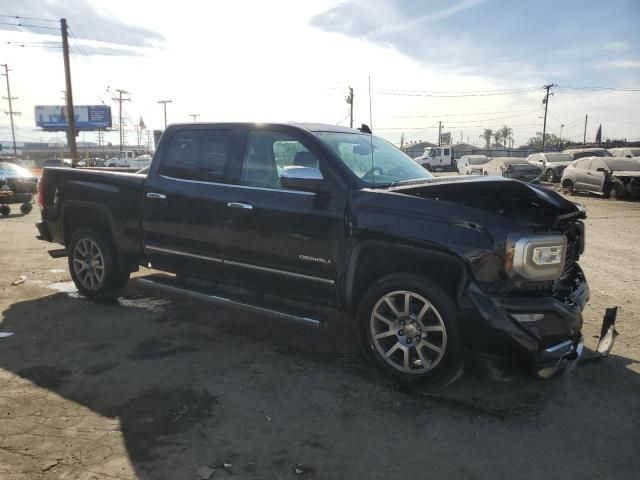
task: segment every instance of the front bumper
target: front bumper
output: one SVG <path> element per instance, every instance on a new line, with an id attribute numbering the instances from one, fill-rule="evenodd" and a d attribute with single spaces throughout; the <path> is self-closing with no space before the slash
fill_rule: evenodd
<path id="1" fill-rule="evenodd" d="M 463 310 L 464 322 L 462 330 L 465 347 L 473 351 L 500 356 L 516 356 L 522 358 L 531 369 L 546 377 L 546 369 L 558 370 L 563 364 L 574 362 L 582 354 L 582 311 L 589 299 L 589 288 L 581 268 L 576 264 L 567 276 L 554 288 L 554 296 L 521 296 L 517 297 L 495 296 L 484 293 L 474 282 L 470 283 L 463 294 L 463 303 L 467 308 Z"/>

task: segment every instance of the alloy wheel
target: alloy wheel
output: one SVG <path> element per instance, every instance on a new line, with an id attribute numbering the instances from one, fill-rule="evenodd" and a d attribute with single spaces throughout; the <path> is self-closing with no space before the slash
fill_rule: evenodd
<path id="1" fill-rule="evenodd" d="M 105 274 L 105 264 L 104 257 L 99 245 L 93 240 L 87 238 L 83 238 L 76 243 L 73 253 L 73 266 L 76 276 L 83 286 L 85 288 L 89 290 L 95 290 L 99 289 L 103 282 Z"/>
<path id="2" fill-rule="evenodd" d="M 370 320 L 370 331 L 374 346 L 376 350 L 387 364 L 405 374 L 422 374 L 434 368 L 442 359 L 446 351 L 447 339 L 446 327 L 438 310 L 427 300 L 417 293 L 402 290 L 389 293 L 378 300 L 373 309 Z"/>

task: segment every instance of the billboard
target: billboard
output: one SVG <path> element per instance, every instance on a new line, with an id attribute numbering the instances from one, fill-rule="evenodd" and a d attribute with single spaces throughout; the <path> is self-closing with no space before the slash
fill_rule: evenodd
<path id="1" fill-rule="evenodd" d="M 440 144 L 442 145 L 446 145 L 451 144 L 451 132 L 442 132 L 440 136 Z"/>
<path id="2" fill-rule="evenodd" d="M 77 130 L 93 130 L 109 128 L 112 126 L 111 113 L 111 107 L 104 105 L 75 105 L 74 110 L 75 126 Z M 67 108 L 63 105 L 58 105 L 50 106 L 35 106 L 35 114 L 36 126 L 46 130 L 66 130 L 68 126 L 67 117 Z"/>

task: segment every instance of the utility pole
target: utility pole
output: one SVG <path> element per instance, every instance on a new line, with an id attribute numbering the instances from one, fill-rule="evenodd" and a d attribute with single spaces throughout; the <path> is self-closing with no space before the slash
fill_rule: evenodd
<path id="1" fill-rule="evenodd" d="M 440 148 L 441 144 L 441 139 L 442 123 L 443 122 L 439 121 L 438 134 L 438 145 Z"/>
<path id="2" fill-rule="evenodd" d="M 549 99 L 550 95 L 553 95 L 553 93 L 549 94 L 549 90 L 556 85 L 552 84 L 547 84 L 542 88 L 546 89 L 546 94 L 543 100 L 543 104 L 545 105 L 545 110 L 543 127 L 542 142 L 541 151 L 544 151 L 545 144 L 546 138 L 546 130 L 547 114 Z"/>
<path id="3" fill-rule="evenodd" d="M 68 28 L 66 19 L 62 18 L 60 21 L 61 28 L 63 57 L 65 74 L 66 114 L 68 126 L 67 129 L 67 139 L 70 150 L 70 154 L 72 161 L 72 166 L 75 167 L 78 160 L 78 156 L 76 142 L 76 136 L 75 119 L 72 89 L 70 65 L 68 37 Z"/>
<path id="4" fill-rule="evenodd" d="M 6 77 L 7 91 L 7 97 L 2 97 L 8 100 L 9 109 L 8 114 L 10 118 L 11 129 L 12 133 L 12 137 L 14 156 L 17 156 L 17 149 L 16 145 L 14 124 L 13 115 L 20 115 L 20 112 L 13 112 L 12 104 L 12 100 L 17 99 L 17 97 L 11 97 L 10 87 L 9 74 L 8 64 L 2 64 L 5 70 L 4 76 Z"/>
<path id="5" fill-rule="evenodd" d="M 119 150 L 121 153 L 123 149 L 124 139 L 123 121 L 122 112 L 122 103 L 126 101 L 131 101 L 131 98 L 123 98 L 123 95 L 130 95 L 130 92 L 120 89 L 114 90 L 119 93 L 117 98 L 113 98 L 111 99 L 119 103 Z"/>
<path id="6" fill-rule="evenodd" d="M 586 144 L 586 136 L 587 128 L 588 118 L 588 114 L 586 114 L 585 117 L 584 133 L 583 138 L 583 144 Z"/>
<path id="7" fill-rule="evenodd" d="M 172 103 L 172 100 L 160 100 L 156 103 L 161 104 L 163 104 L 164 110 L 164 126 L 166 130 L 167 124 L 167 103 Z"/>
<path id="8" fill-rule="evenodd" d="M 560 142 L 562 142 L 562 132 L 565 125 L 566 124 L 561 124 L 560 131 Z"/>
<path id="9" fill-rule="evenodd" d="M 346 103 L 350 105 L 350 128 L 353 128 L 353 105 L 354 93 L 353 88 L 349 86 L 348 88 L 349 92 L 348 96 L 346 98 L 345 97 Z"/>
<path id="10" fill-rule="evenodd" d="M 198 117 L 201 115 L 198 113 L 194 114 L 189 114 L 193 119 L 194 124 L 196 121 L 197 123 L 197 117 Z"/>

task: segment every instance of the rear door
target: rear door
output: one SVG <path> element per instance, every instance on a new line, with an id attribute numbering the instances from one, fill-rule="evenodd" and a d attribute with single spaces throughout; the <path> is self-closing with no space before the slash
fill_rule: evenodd
<path id="1" fill-rule="evenodd" d="M 223 278 L 222 262 L 224 245 L 229 240 L 226 225 L 228 217 L 226 181 L 228 169 L 239 162 L 240 132 L 232 128 L 195 127 L 173 130 L 164 151 L 157 153 L 158 159 L 154 161 L 142 194 L 142 215 L 143 249 L 152 264 L 161 269 L 212 278 Z"/>
<path id="2" fill-rule="evenodd" d="M 241 168 L 234 188 L 230 186 L 227 198 L 230 215 L 229 228 L 231 235 L 225 254 L 225 277 L 228 281 L 263 291 L 322 302 L 335 300 L 335 289 L 340 253 L 344 249 L 346 189 L 340 189 L 320 154 L 308 140 L 301 138 L 299 133 L 286 128 L 270 127 L 269 130 L 256 129 L 248 131 Z M 319 167 L 329 186 L 327 192 L 319 193 L 297 190 L 288 190 L 281 187 L 280 178 L 283 169 L 289 166 Z"/>

